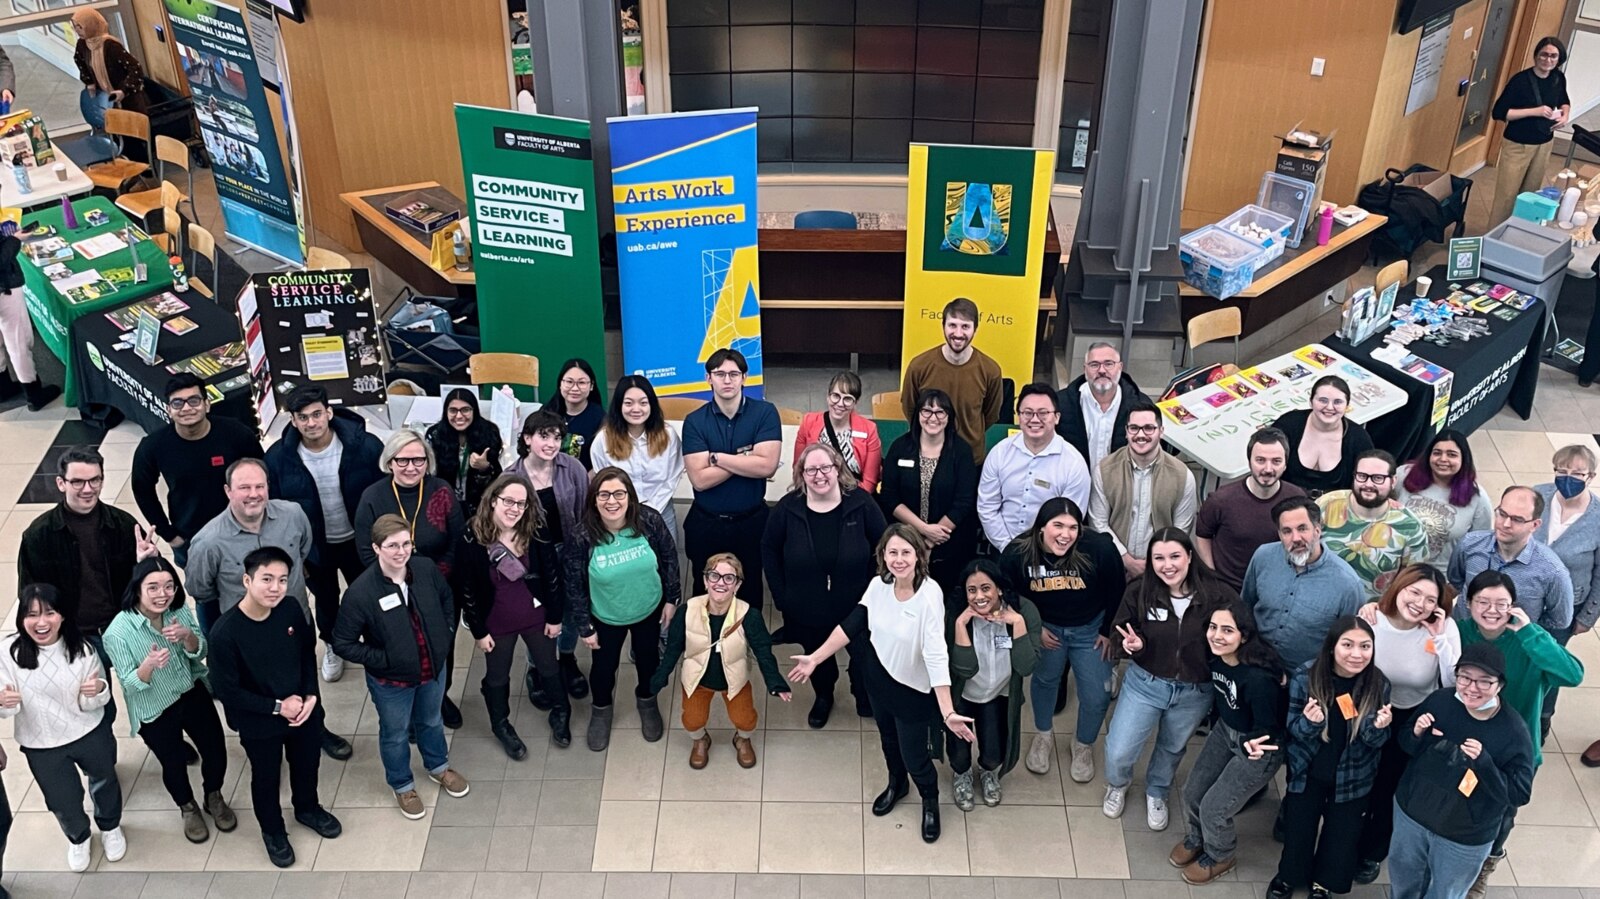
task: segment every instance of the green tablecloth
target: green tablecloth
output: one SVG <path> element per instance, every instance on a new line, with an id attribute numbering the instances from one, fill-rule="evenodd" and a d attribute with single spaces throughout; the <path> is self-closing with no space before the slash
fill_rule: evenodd
<path id="1" fill-rule="evenodd" d="M 25 277 L 25 299 L 28 310 L 44 342 L 65 367 L 64 401 L 69 407 L 77 405 L 77 394 L 70 342 L 71 323 L 79 317 L 129 303 L 171 288 L 173 281 L 166 254 L 153 241 L 145 240 L 137 244 L 138 261 L 147 264 L 148 280 L 142 284 L 123 283 L 115 293 L 97 299 L 75 304 L 69 301 L 24 253 L 20 261 Z M 54 227 L 61 238 L 70 244 L 98 234 L 120 231 L 130 220 L 111 200 L 97 196 L 88 196 L 73 203 L 80 227 L 74 231 L 67 231 L 59 203 L 24 215 L 24 225 L 36 222 Z M 134 266 L 130 250 L 122 249 L 93 259 L 87 259 L 80 252 L 62 264 L 75 273 L 95 268 L 103 273 L 110 269 Z M 96 227 L 87 225 L 86 213 L 95 209 L 103 210 L 110 218 L 106 224 Z"/>

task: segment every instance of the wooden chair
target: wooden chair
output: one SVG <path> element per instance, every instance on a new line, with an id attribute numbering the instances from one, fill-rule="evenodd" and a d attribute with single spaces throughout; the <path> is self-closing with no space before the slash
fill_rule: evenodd
<path id="1" fill-rule="evenodd" d="M 475 385 L 495 385 L 508 384 L 537 388 L 539 384 L 539 360 L 534 356 L 525 354 L 492 352 L 472 354 L 468 366 L 471 382 Z"/>
<path id="2" fill-rule="evenodd" d="M 211 267 L 211 278 L 216 279 L 218 275 L 214 237 L 208 230 L 196 223 L 189 223 L 187 231 L 189 248 L 191 252 L 191 262 L 188 280 L 190 286 L 203 296 L 215 300 L 215 291 L 199 278 L 196 265 L 198 258 L 202 256 L 208 259 Z"/>
<path id="3" fill-rule="evenodd" d="M 139 219 L 142 227 L 148 232 L 150 228 L 148 221 L 151 213 L 160 210 L 174 217 L 178 216 L 177 207 L 184 198 L 181 190 L 171 182 L 163 180 L 160 186 L 151 190 L 122 194 L 115 201 L 116 205 L 130 216 Z"/>
<path id="4" fill-rule="evenodd" d="M 324 248 L 312 246 L 308 248 L 306 261 L 304 266 L 305 270 L 339 270 L 352 268 L 350 260 L 346 257 L 340 254 Z"/>
<path id="5" fill-rule="evenodd" d="M 800 425 L 806 413 L 796 410 L 779 406 L 778 410 L 780 417 L 780 423 L 783 425 L 791 425 L 796 426 Z"/>
<path id="6" fill-rule="evenodd" d="M 176 255 L 182 259 L 184 222 L 175 205 L 163 208 L 163 234 L 154 236 L 169 256 Z"/>
<path id="7" fill-rule="evenodd" d="M 872 417 L 877 420 L 906 421 L 900 402 L 901 395 L 899 391 L 892 391 L 874 394 L 871 399 Z"/>
<path id="8" fill-rule="evenodd" d="M 109 161 L 92 165 L 86 169 L 85 173 L 96 187 L 121 192 L 126 182 L 150 171 L 149 163 L 133 161 L 122 155 Z M 142 141 L 148 151 L 151 142 L 149 117 L 142 113 L 119 109 L 108 109 L 106 113 L 106 133 Z"/>
<path id="9" fill-rule="evenodd" d="M 703 399 L 687 397 L 660 397 L 659 401 L 664 419 L 679 421 L 683 420 L 690 413 L 704 405 L 707 401 Z"/>
<path id="10" fill-rule="evenodd" d="M 158 175 L 162 180 L 161 185 L 155 188 L 123 194 L 117 197 L 115 204 L 130 215 L 145 221 L 150 213 L 159 208 L 175 207 L 184 202 L 189 202 L 191 219 L 198 219 L 193 202 L 193 175 L 189 168 L 189 153 L 187 145 L 180 141 L 164 135 L 157 135 L 154 140 L 158 164 Z M 170 180 L 168 169 L 169 164 L 183 169 L 188 182 L 188 193 L 183 192 L 174 184 L 171 189 L 177 196 L 176 202 L 168 202 L 167 186 Z"/>
<path id="11" fill-rule="evenodd" d="M 1375 278 L 1374 292 L 1379 298 L 1390 285 L 1404 285 L 1408 278 L 1409 266 L 1407 261 L 1402 259 L 1388 265 L 1379 270 Z"/>
<path id="12" fill-rule="evenodd" d="M 1238 341 L 1242 331 L 1242 321 L 1240 309 L 1236 307 L 1224 307 L 1203 313 L 1191 319 L 1186 326 L 1187 343 L 1186 354 L 1189 364 L 1193 363 L 1194 348 L 1209 342 L 1230 337 L 1234 339 L 1234 364 L 1237 365 L 1239 357 Z"/>

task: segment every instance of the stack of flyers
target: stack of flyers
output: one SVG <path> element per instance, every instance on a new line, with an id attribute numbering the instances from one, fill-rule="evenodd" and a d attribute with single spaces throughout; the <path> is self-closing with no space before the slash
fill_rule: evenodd
<path id="1" fill-rule="evenodd" d="M 50 236 L 34 240 L 28 240 L 23 243 L 23 250 L 29 259 L 39 266 L 56 262 L 63 262 L 74 258 L 75 254 L 72 248 L 62 238 L 55 236 Z"/>
<path id="2" fill-rule="evenodd" d="M 1492 311 L 1500 306 L 1500 302 L 1495 298 L 1491 296 L 1484 296 L 1476 298 L 1469 302 L 1469 308 L 1475 311 L 1488 313 Z"/>
<path id="3" fill-rule="evenodd" d="M 1507 296 L 1516 292 L 1514 288 L 1501 284 L 1496 284 L 1488 289 L 1487 296 L 1496 300 L 1501 300 Z"/>
<path id="4" fill-rule="evenodd" d="M 116 293 L 118 289 L 116 285 L 103 278 L 97 270 L 89 269 L 52 282 L 56 290 L 63 294 L 70 303 L 79 304 L 93 301 Z"/>
<path id="5" fill-rule="evenodd" d="M 1256 367 L 1252 367 L 1240 373 L 1241 377 L 1264 390 L 1273 388 L 1279 383 L 1276 377 Z"/>
<path id="6" fill-rule="evenodd" d="M 1527 310 L 1537 299 L 1535 296 L 1521 292 L 1517 292 L 1502 299 L 1502 302 L 1519 310 Z"/>
<path id="7" fill-rule="evenodd" d="M 1314 375 L 1315 373 L 1311 368 L 1304 364 L 1298 362 L 1294 362 L 1277 371 L 1285 379 L 1292 382 Z"/>
<path id="8" fill-rule="evenodd" d="M 1216 410 L 1239 400 L 1235 395 L 1225 390 L 1216 388 L 1214 386 L 1204 391 L 1199 392 L 1195 395 L 1191 395 L 1191 405 L 1197 400 Z"/>
<path id="9" fill-rule="evenodd" d="M 42 269 L 42 273 L 51 281 L 55 281 L 71 277 L 73 273 L 69 268 L 62 263 L 53 263 L 46 266 Z"/>
<path id="10" fill-rule="evenodd" d="M 1451 374 L 1448 370 L 1413 354 L 1406 354 L 1396 364 L 1396 368 L 1416 379 L 1425 383 L 1434 383 Z"/>
<path id="11" fill-rule="evenodd" d="M 1586 347 L 1569 338 L 1560 341 L 1554 348 L 1555 354 L 1576 364 L 1583 361 Z"/>
<path id="12" fill-rule="evenodd" d="M 1463 290 L 1475 296 L 1483 296 L 1488 294 L 1492 286 L 1485 281 L 1476 281 L 1465 286 Z"/>
<path id="13" fill-rule="evenodd" d="M 163 318 L 187 311 L 190 305 L 168 291 L 156 296 L 105 312 L 105 318 L 122 331 L 132 331 L 137 327 L 139 310 L 148 310 L 158 318 Z"/>
<path id="14" fill-rule="evenodd" d="M 163 323 L 163 327 L 168 331 L 176 335 L 183 335 L 198 328 L 200 326 L 186 316 L 180 315 L 167 320 Z"/>
<path id="15" fill-rule="evenodd" d="M 230 369 L 243 367 L 247 362 L 244 344 L 238 340 L 206 351 L 168 366 L 168 371 L 172 373 L 190 372 L 203 379 L 212 377 Z"/>
<path id="16" fill-rule="evenodd" d="M 1196 422 L 1200 419 L 1195 413 L 1177 399 L 1163 401 L 1157 404 L 1170 421 L 1179 426 L 1185 426 Z"/>
<path id="17" fill-rule="evenodd" d="M 1516 319 L 1520 314 L 1520 310 L 1511 305 L 1502 305 L 1498 308 L 1493 310 L 1491 314 L 1503 320 L 1510 321 Z"/>
<path id="18" fill-rule="evenodd" d="M 101 270 L 102 277 L 111 282 L 118 285 L 135 283 L 135 274 L 132 267 L 123 266 Z"/>
<path id="19" fill-rule="evenodd" d="M 1335 357 L 1314 347 L 1308 346 L 1294 352 L 1294 357 L 1316 368 L 1325 368 L 1337 361 Z"/>
<path id="20" fill-rule="evenodd" d="M 1249 399 L 1258 395 L 1259 391 L 1237 374 L 1217 381 L 1216 386 L 1228 392 L 1241 399 Z"/>

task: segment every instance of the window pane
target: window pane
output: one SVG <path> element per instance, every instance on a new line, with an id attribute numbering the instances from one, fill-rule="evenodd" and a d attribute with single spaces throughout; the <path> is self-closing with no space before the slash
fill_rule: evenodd
<path id="1" fill-rule="evenodd" d="M 27 108 L 42 118 L 47 131 L 55 134 L 87 127 L 78 103 L 84 89 L 73 57 L 77 36 L 69 21 L 64 21 L 0 34 L 0 42 L 13 64 L 17 84 L 13 108 Z M 69 10 L 74 4 L 68 0 L 11 0 L 9 5 L 0 0 L 0 18 L 50 10 Z M 126 40 L 120 16 L 108 9 L 105 13 L 111 35 L 120 41 Z"/>
<path id="2" fill-rule="evenodd" d="M 795 25 L 794 30 L 794 69 L 799 70 L 824 71 L 851 71 L 853 64 L 853 50 L 854 28 L 846 26 L 808 25 Z"/>

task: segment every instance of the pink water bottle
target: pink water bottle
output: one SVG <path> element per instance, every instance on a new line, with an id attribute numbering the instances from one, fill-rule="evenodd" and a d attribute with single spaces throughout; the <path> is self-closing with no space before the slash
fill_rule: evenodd
<path id="1" fill-rule="evenodd" d="M 1333 208 L 1329 206 L 1323 208 L 1319 216 L 1317 239 L 1317 246 L 1325 246 L 1330 242 L 1333 225 Z"/>

